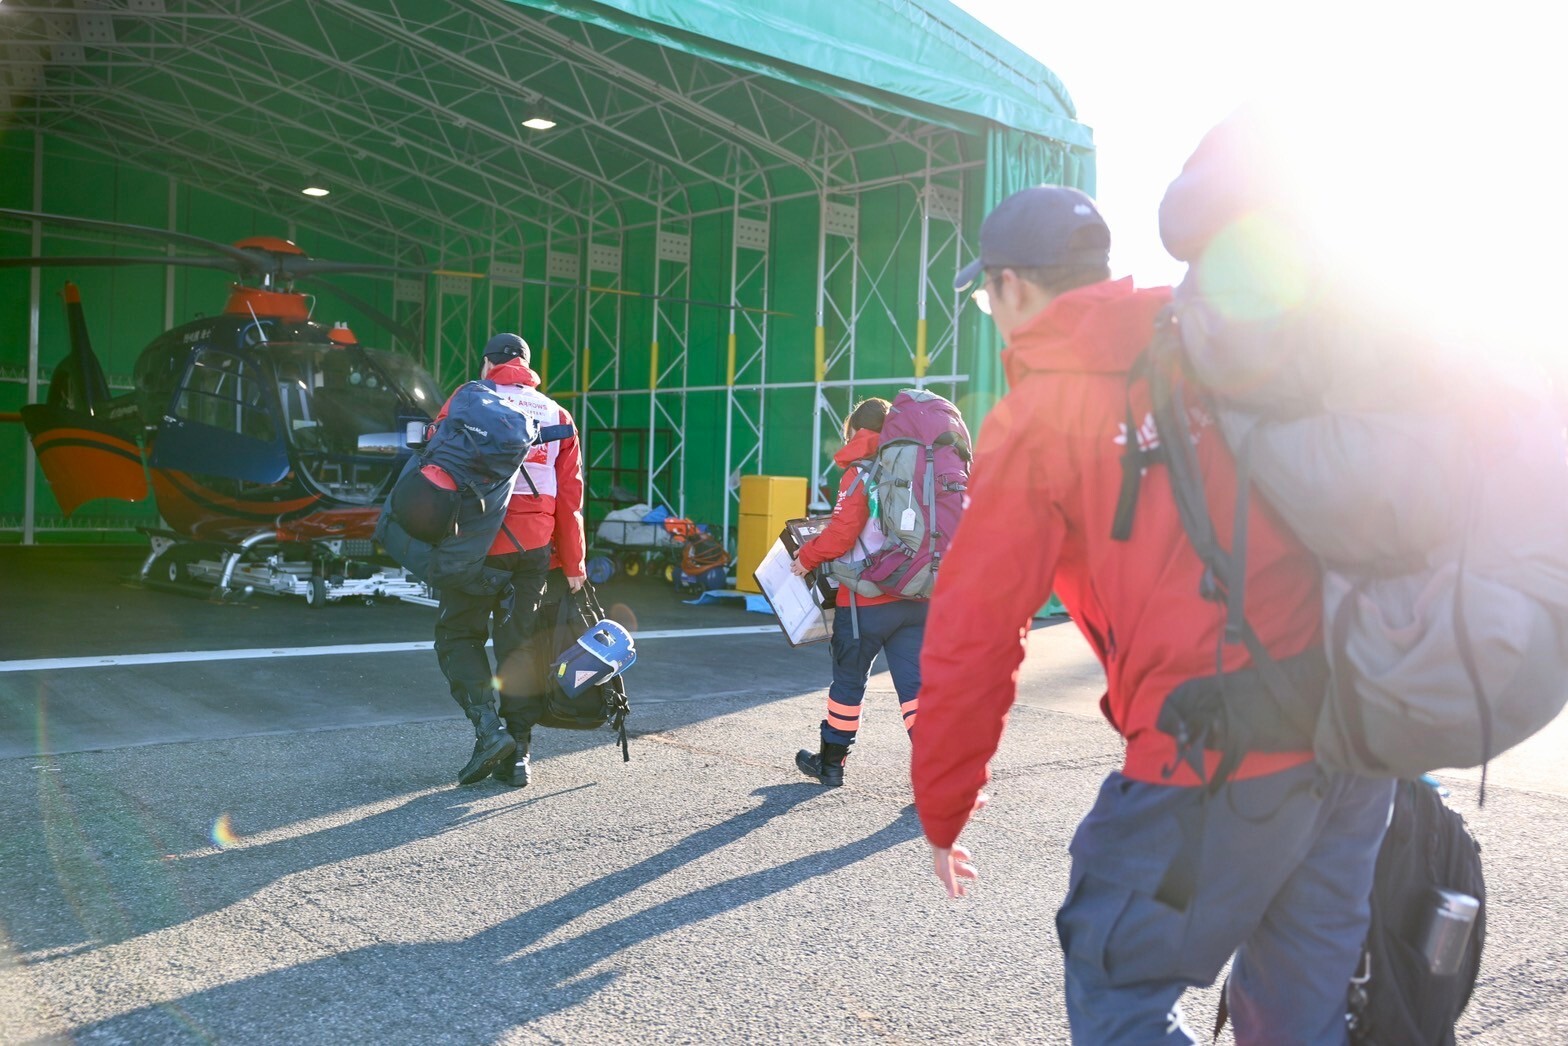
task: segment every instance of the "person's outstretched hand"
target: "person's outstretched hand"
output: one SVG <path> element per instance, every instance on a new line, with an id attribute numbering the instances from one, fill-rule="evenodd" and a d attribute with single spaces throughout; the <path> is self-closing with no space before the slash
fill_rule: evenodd
<path id="1" fill-rule="evenodd" d="M 978 879 L 978 873 L 972 862 L 972 857 L 968 850 L 962 846 L 956 844 L 950 848 L 942 848 L 932 847 L 934 871 L 950 898 L 960 898 L 966 895 L 969 882 Z"/>
<path id="2" fill-rule="evenodd" d="M 969 850 L 955 843 L 950 849 L 932 846 L 933 870 L 951 898 L 960 898 L 967 894 L 968 882 L 978 879 L 978 873 Z M 989 803 L 989 797 L 984 791 L 977 795 L 973 810 L 976 814 Z"/>

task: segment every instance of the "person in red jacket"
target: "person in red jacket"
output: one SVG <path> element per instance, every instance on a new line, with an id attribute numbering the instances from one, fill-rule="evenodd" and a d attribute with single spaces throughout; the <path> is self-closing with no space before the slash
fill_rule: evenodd
<path id="1" fill-rule="evenodd" d="M 1312 761 L 1310 736 L 1246 754 L 1217 795 L 1210 786 L 1221 752 L 1184 750 L 1158 723 L 1165 699 L 1181 686 L 1228 682 L 1227 700 L 1265 699 L 1244 645 L 1225 643 L 1225 604 L 1205 599 L 1205 571 L 1180 522 L 1152 417 L 1147 381 L 1129 381 L 1170 293 L 1108 278 L 1109 232 L 1089 197 L 1074 189 L 1041 186 L 1009 196 L 982 224 L 979 259 L 958 275 L 959 290 L 983 278 L 979 293 L 1007 346 L 1003 359 L 1010 389 L 984 423 L 973 467 L 969 504 L 935 587 L 922 665 L 921 728 L 913 737 L 912 776 L 917 810 L 933 854 L 934 871 L 951 897 L 964 895 L 977 870 L 958 836 L 977 807 L 1012 704 L 1031 615 L 1055 589 L 1107 674 L 1100 710 L 1125 741 L 1124 758 L 1074 835 L 1068 895 L 1056 917 L 1074 1042 L 1190 1042 L 1177 1005 L 1185 987 L 1211 983 L 1234 953 L 1228 1000 L 1239 1042 L 1344 1043 L 1347 988 L 1368 926 L 1371 873 L 1392 800 L 1391 782 L 1328 772 Z M 1284 665 L 1308 664 L 1320 654 L 1320 593 L 1316 563 L 1255 495 L 1246 504 L 1245 613 L 1263 647 Z M 1237 492 L 1236 468 L 1211 419 L 1193 411 L 1193 438 L 1221 546 L 1231 548 Z M 1127 472 L 1140 477 L 1130 533 L 1116 541 L 1113 530 Z"/>
<path id="2" fill-rule="evenodd" d="M 460 591 L 441 591 L 435 639 L 438 661 L 456 699 L 475 726 L 476 740 L 473 755 L 458 777 L 461 784 L 470 784 L 491 776 L 518 788 L 530 781 L 531 730 L 543 712 L 543 701 L 529 677 L 526 647 L 538 630 L 538 613 L 553 559 L 564 573 L 572 593 L 581 589 L 586 575 L 582 467 L 576 434 L 563 441 L 542 443 L 530 449 L 518 475 L 501 530 L 489 549 L 488 565 L 511 573 L 509 614 L 495 597 L 476 596 Z M 519 335 L 501 332 L 488 340 L 479 379 L 493 384 L 501 401 L 545 426 L 573 424 L 569 413 L 537 389 L 541 378 L 529 368 L 530 349 Z M 493 629 L 496 665 L 493 669 L 485 647 Z M 437 414 L 435 426 L 445 419 L 450 401 Z"/>
<path id="3" fill-rule="evenodd" d="M 795 762 L 802 773 L 832 787 L 843 784 L 844 761 L 857 736 L 864 694 L 877 653 L 884 652 L 899 700 L 906 732 L 914 727 L 921 681 L 919 660 L 929 602 L 888 595 L 853 597 L 848 586 L 839 586 L 831 639 L 832 675 L 825 718 L 819 723 L 820 751 L 799 750 Z M 873 510 L 863 469 L 876 454 L 882 428 L 890 406 L 887 400 L 869 397 L 856 405 L 844 422 L 844 447 L 834 456 L 835 463 L 844 470 L 830 524 L 800 548 L 791 570 L 800 577 L 839 557 L 859 561 L 882 546 L 882 532 Z"/>

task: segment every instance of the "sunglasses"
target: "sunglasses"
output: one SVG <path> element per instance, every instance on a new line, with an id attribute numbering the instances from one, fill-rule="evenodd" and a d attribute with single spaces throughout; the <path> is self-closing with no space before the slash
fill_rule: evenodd
<path id="1" fill-rule="evenodd" d="M 1001 270 L 989 270 L 983 270 L 983 278 L 979 287 L 972 292 L 970 297 L 982 313 L 988 316 L 992 314 L 990 296 L 988 288 L 992 281 L 1000 274 Z"/>

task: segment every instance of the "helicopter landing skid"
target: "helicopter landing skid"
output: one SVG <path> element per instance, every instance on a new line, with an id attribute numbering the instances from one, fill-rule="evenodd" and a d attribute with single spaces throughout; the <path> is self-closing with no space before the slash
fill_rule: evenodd
<path id="1" fill-rule="evenodd" d="M 144 529 L 153 545 L 139 575 L 143 583 L 164 587 L 165 578 L 170 585 L 211 585 L 210 598 L 217 602 L 239 602 L 258 592 L 281 596 L 299 596 L 314 610 L 345 599 L 357 599 L 369 604 L 380 598 L 437 606 L 427 586 L 400 568 L 345 558 L 343 541 L 279 544 L 273 531 L 257 532 L 237 544 L 195 543 L 168 532 Z M 308 553 L 299 559 L 302 549 Z"/>

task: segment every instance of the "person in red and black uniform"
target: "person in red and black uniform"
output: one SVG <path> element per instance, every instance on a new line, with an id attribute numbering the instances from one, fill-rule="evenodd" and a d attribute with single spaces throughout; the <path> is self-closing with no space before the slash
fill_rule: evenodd
<path id="1" fill-rule="evenodd" d="M 458 777 L 461 784 L 471 784 L 491 775 L 515 788 L 528 785 L 531 730 L 543 711 L 543 700 L 521 676 L 530 660 L 523 649 L 536 635 L 539 611 L 552 561 L 563 571 L 572 592 L 580 590 L 585 580 L 582 466 L 576 434 L 565 440 L 539 444 L 529 450 L 517 478 L 501 531 L 489 549 L 488 566 L 511 573 L 511 613 L 503 614 L 497 598 L 441 591 L 434 647 L 452 693 L 475 726 L 476 740 L 473 755 Z M 572 424 L 571 414 L 537 389 L 541 378 L 529 368 L 530 349 L 519 335 L 501 332 L 487 342 L 479 380 L 491 382 L 503 403 L 547 426 Z M 493 670 L 485 646 L 493 630 L 496 666 Z M 437 415 L 435 426 L 445 419 L 450 401 Z"/>
<path id="2" fill-rule="evenodd" d="M 1127 540 L 1112 537 L 1130 444 L 1151 453 L 1160 443 L 1147 385 L 1129 379 L 1171 291 L 1108 278 L 1109 232 L 1089 197 L 1074 189 L 1040 185 L 1005 199 L 981 226 L 980 258 L 958 275 L 957 289 L 980 283 L 1007 348 L 1002 358 L 1011 389 L 985 421 L 974 462 L 969 503 L 936 583 L 924 656 L 923 725 L 913 738 L 912 778 L 917 811 L 933 852 L 934 870 L 951 896 L 961 896 L 976 870 L 957 838 L 979 803 L 1016 689 L 1030 617 L 1054 589 L 1106 670 L 1101 710 L 1125 743 L 1123 767 L 1109 775 L 1071 842 L 1071 881 L 1055 922 L 1064 956 L 1066 1007 L 1074 1043 L 1192 1043 L 1178 1006 L 1185 988 L 1210 984 L 1234 955 L 1227 997 L 1238 1043 L 1345 1043 L 1346 994 L 1368 925 L 1371 876 L 1392 801 L 1392 782 L 1327 770 L 1313 761 L 1309 734 L 1291 751 L 1249 750 L 1221 792 L 1204 801 L 1222 753 L 1208 749 L 1180 759 L 1177 739 L 1159 727 L 1166 698 L 1189 682 L 1212 682 L 1221 657 L 1225 699 L 1255 705 L 1267 698 L 1244 645 L 1222 643 L 1226 607 L 1204 598 L 1205 568 L 1180 522 L 1168 471 L 1160 460 L 1147 460 Z M 1275 513 L 1254 494 L 1246 507 L 1245 605 L 1260 645 L 1281 662 L 1321 650 L 1321 598 L 1316 562 Z M 1192 439 L 1211 507 L 1237 504 L 1237 467 L 1212 419 L 1194 413 Z M 1213 516 L 1220 545 L 1233 547 L 1234 511 Z"/>
<path id="3" fill-rule="evenodd" d="M 799 770 L 829 786 L 842 785 L 845 759 L 857 736 L 864 693 L 876 654 L 884 652 L 898 694 L 906 732 L 914 727 L 921 681 L 920 660 L 928 602 L 889 595 L 852 597 L 848 586 L 839 586 L 831 640 L 832 675 L 825 719 L 820 722 L 820 751 L 799 750 L 795 759 Z M 800 577 L 832 560 L 860 561 L 882 546 L 882 530 L 873 510 L 863 470 L 876 454 L 889 402 L 878 397 L 860 401 L 844 423 L 845 446 L 833 458 L 844 471 L 830 524 L 799 549 L 792 571 Z"/>

